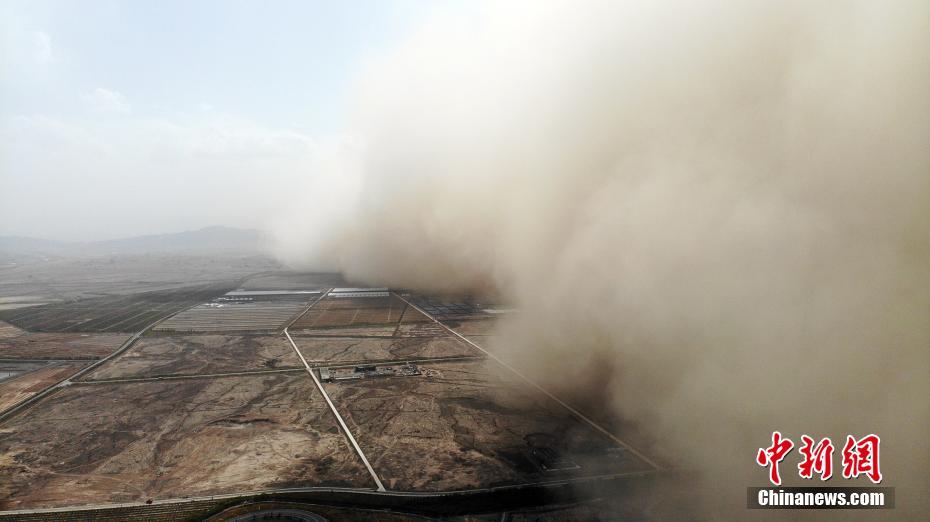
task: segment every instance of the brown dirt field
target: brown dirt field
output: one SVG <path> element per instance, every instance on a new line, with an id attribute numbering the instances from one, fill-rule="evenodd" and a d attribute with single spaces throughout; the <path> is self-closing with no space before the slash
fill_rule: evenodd
<path id="1" fill-rule="evenodd" d="M 428 323 L 419 323 L 401 324 L 397 329 L 395 335 L 399 337 L 429 337 L 449 335 L 447 331 L 441 326 L 432 321 Z"/>
<path id="2" fill-rule="evenodd" d="M 463 336 L 482 335 L 488 335 L 492 333 L 498 323 L 497 319 L 493 319 L 452 320 L 443 321 L 444 324 Z"/>
<path id="3" fill-rule="evenodd" d="M 89 334 L 83 333 L 28 333 L 17 337 L 7 338 L 0 338 L 0 358 L 39 359 L 65 359 L 88 360 L 99 359 L 108 355 L 121 346 L 130 336 L 126 334 L 116 333 Z"/>
<path id="4" fill-rule="evenodd" d="M 334 309 L 382 308 L 393 309 L 400 314 L 407 306 L 406 302 L 393 295 L 382 297 L 336 297 L 328 296 L 314 304 L 313 309 L 323 309 L 327 310 Z"/>
<path id="5" fill-rule="evenodd" d="M 291 331 L 312 330 L 314 334 L 319 331 L 321 335 L 339 335 L 323 331 L 335 329 L 346 331 L 343 335 L 363 335 L 390 336 L 394 334 L 394 330 L 397 325 L 401 326 L 402 331 L 416 331 L 419 325 L 431 324 L 432 320 L 394 295 L 387 297 L 365 298 L 336 298 L 328 297 L 317 303 L 301 317 L 290 326 Z M 345 330 L 365 328 L 351 333 Z M 445 334 L 440 330 L 429 335 Z"/>
<path id="6" fill-rule="evenodd" d="M 430 491 L 465 489 L 649 469 L 646 464 L 618 449 L 605 439 L 571 417 L 555 404 L 528 391 L 524 386 L 514 383 L 499 365 L 484 361 L 420 364 L 421 370 L 438 370 L 433 376 L 376 378 L 325 384 L 326 389 L 388 489 Z M 532 451 L 541 448 L 554 448 L 582 467 L 576 470 L 545 471 L 533 460 Z"/>
<path id="7" fill-rule="evenodd" d="M 0 339 L 6 339 L 23 335 L 25 331 L 15 326 L 5 322 L 0 321 Z"/>
<path id="8" fill-rule="evenodd" d="M 373 483 L 356 454 L 352 451 L 308 375 L 269 374 L 265 375 L 157 382 L 71 386 L 0 426 L 0 510 L 115 502 L 128 502 L 274 488 L 306 486 L 373 487 Z"/>
<path id="9" fill-rule="evenodd" d="M 424 323 L 433 322 L 433 319 L 427 316 L 418 310 L 412 307 L 408 307 L 404 312 L 401 322 L 404 323 Z"/>
<path id="10" fill-rule="evenodd" d="M 304 337 L 291 335 L 307 362 L 315 365 L 363 363 L 375 361 L 394 361 L 410 359 L 471 356 L 483 356 L 481 352 L 451 336 L 435 338 L 396 338 L 392 339 L 364 338 L 330 338 Z"/>
<path id="11" fill-rule="evenodd" d="M 504 337 L 493 335 L 466 335 L 465 337 L 470 341 L 476 344 L 489 352 L 496 353 L 502 350 L 504 343 Z"/>
<path id="12" fill-rule="evenodd" d="M 293 348 L 284 336 L 214 335 L 188 335 L 184 336 L 154 336 L 141 338 L 117 358 L 112 359 L 90 374 L 86 380 L 93 380 L 174 375 L 190 375 L 234 372 L 286 368 L 299 368 L 303 367 Z"/>
<path id="13" fill-rule="evenodd" d="M 293 324 L 291 328 L 300 329 L 356 326 L 369 325 L 390 325 L 400 322 L 403 310 L 391 308 L 328 309 L 316 310 L 312 308 Z"/>
<path id="14" fill-rule="evenodd" d="M 26 373 L 18 377 L 0 382 L 0 412 L 29 398 L 47 388 L 72 375 L 86 365 L 81 363 L 53 363 L 46 367 Z"/>

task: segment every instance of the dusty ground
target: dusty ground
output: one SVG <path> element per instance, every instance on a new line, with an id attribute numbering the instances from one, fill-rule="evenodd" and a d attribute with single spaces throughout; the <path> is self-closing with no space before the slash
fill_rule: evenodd
<path id="1" fill-rule="evenodd" d="M 622 451 L 569 416 L 555 404 L 528 392 L 526 388 L 509 380 L 505 371 L 495 364 L 484 361 L 420 364 L 421 370 L 434 370 L 433 376 L 372 378 L 355 381 L 324 384 L 326 388 L 388 489 L 430 491 L 464 489 L 516 483 L 527 483 L 569 476 L 597 475 L 647 469 L 648 465 Z M 531 452 L 540 448 L 551 448 L 570 458 L 581 469 L 544 472 Z"/>
<path id="2" fill-rule="evenodd" d="M 499 352 L 505 339 L 497 331 L 500 321 L 507 320 L 497 317 L 461 320 L 460 319 L 443 321 L 443 324 L 447 326 L 470 341 L 478 345 L 483 349 L 493 353 Z"/>
<path id="3" fill-rule="evenodd" d="M 188 335 L 184 336 L 148 336 L 140 338 L 130 349 L 100 367 L 87 376 L 87 380 L 222 373 L 287 368 L 303 368 L 302 364 L 285 336 L 218 335 Z"/>
<path id="4" fill-rule="evenodd" d="M 443 328 L 395 295 L 380 297 L 327 297 L 314 304 L 309 311 L 290 327 L 291 334 L 306 359 L 315 364 L 339 363 L 344 364 L 380 361 L 393 361 L 421 358 L 473 357 L 483 355 L 479 351 L 452 336 Z"/>
<path id="5" fill-rule="evenodd" d="M 408 323 L 400 324 L 395 332 L 395 336 L 400 337 L 432 337 L 449 335 L 447 331 L 440 325 L 434 322 L 424 323 L 419 322 L 415 323 Z"/>
<path id="6" fill-rule="evenodd" d="M 86 365 L 82 363 L 64 363 L 55 362 L 51 363 L 43 363 L 45 366 L 37 370 L 31 371 L 14 378 L 0 382 L 0 412 L 40 392 L 49 386 L 53 385 L 75 373 Z"/>
<path id="7" fill-rule="evenodd" d="M 14 337 L 16 337 L 25 333 L 25 331 L 18 328 L 8 323 L 0 321 L 0 339 L 4 339 Z"/>
<path id="8" fill-rule="evenodd" d="M 87 376 L 86 381 L 61 389 L 0 424 L 0 510 L 21 508 L 131 501 L 259 490 L 272 487 L 329 486 L 372 488 L 374 484 L 305 371 L 205 378 L 201 375 L 303 367 L 285 336 L 220 332 L 216 334 L 148 334 L 124 353 Z M 454 490 L 624 472 L 647 468 L 643 463 L 568 415 L 565 410 L 531 390 L 510 373 L 395 296 L 325 298 L 289 330 L 310 364 L 326 366 L 424 359 L 421 376 L 374 378 L 325 385 L 388 489 L 415 491 Z M 158 314 L 212 298 L 224 285 L 210 284 L 195 292 L 185 289 L 75 300 L 64 298 L 51 305 L 7 311 L 18 323 L 39 329 L 106 330 L 133 328 Z M 0 321 L 0 359 L 24 359 L 98 358 L 113 352 L 129 334 L 27 333 Z M 473 301 L 423 300 L 453 328 L 484 346 L 496 320 Z M 349 286 L 337 276 L 321 274 L 263 274 L 235 285 L 255 290 L 294 290 Z M 77 361 L 58 363 L 2 384 L 0 398 L 17 400 L 59 380 L 79 366 Z M 130 377 L 142 382 L 99 382 Z M 439 359 L 473 356 L 471 361 Z M 171 382 L 154 380 L 173 375 Z"/>
<path id="9" fill-rule="evenodd" d="M 312 308 L 291 325 L 292 330 L 380 326 L 396 326 L 403 322 L 426 322 L 430 320 L 409 306 L 402 300 L 394 296 L 358 298 L 354 297 L 330 297 L 325 298 L 314 304 Z"/>
<path id="10" fill-rule="evenodd" d="M 130 337 L 126 334 L 36 333 L 26 333 L 19 335 L 0 339 L 0 358 L 17 359 L 65 359 L 88 360 L 99 359 L 108 355 L 117 349 Z"/>
<path id="11" fill-rule="evenodd" d="M 443 322 L 444 324 L 460 334 L 467 337 L 472 336 L 479 336 L 490 335 L 494 330 L 497 324 L 497 318 L 487 318 L 485 319 L 457 320 L 448 320 Z"/>
<path id="12" fill-rule="evenodd" d="M 312 328 L 338 327 L 374 324 L 393 324 L 399 322 L 403 311 L 402 309 L 382 308 L 359 308 L 357 309 L 312 309 L 298 320 L 293 327 L 297 329 Z"/>
<path id="13" fill-rule="evenodd" d="M 451 336 L 432 338 L 350 338 L 334 337 L 330 338 L 304 337 L 292 334 L 292 337 L 306 360 L 311 364 L 322 365 L 336 363 L 345 364 L 378 361 L 399 361 L 408 359 L 481 356 L 481 352 Z"/>
<path id="14" fill-rule="evenodd" d="M 392 295 L 384 296 L 362 297 L 340 297 L 339 294 L 331 294 L 326 297 L 314 305 L 314 310 L 361 309 L 372 309 L 376 308 L 387 309 L 393 309 L 399 313 L 403 311 L 407 306 L 405 302 L 397 297 Z"/>
<path id="15" fill-rule="evenodd" d="M 297 319 L 288 329 L 293 333 L 301 335 L 351 337 L 432 337 L 448 334 L 429 318 L 394 295 L 383 297 L 336 297 L 328 296 L 317 302 L 302 316 Z"/>
<path id="16" fill-rule="evenodd" d="M 270 374 L 265 375 L 122 384 L 74 385 L 54 395 L 0 426 L 0 509 L 145 500 L 268 488 L 324 485 L 371 488 L 371 480 L 357 456 L 350 449 L 318 392 L 306 374 Z"/>

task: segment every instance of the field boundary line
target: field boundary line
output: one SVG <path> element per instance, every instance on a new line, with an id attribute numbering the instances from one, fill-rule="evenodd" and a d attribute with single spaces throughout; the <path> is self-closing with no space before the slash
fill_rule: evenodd
<path id="1" fill-rule="evenodd" d="M 136 377 L 96 379 L 78 381 L 70 383 L 72 386 L 99 385 L 142 382 L 151 382 L 181 380 L 214 379 L 229 377 L 248 376 L 264 375 L 284 373 L 293 373 L 305 371 L 303 367 L 289 367 L 287 368 L 281 368 L 262 370 L 256 370 L 233 372 L 226 372 L 203 374 L 179 374 L 143 377 L 145 376 Z"/>

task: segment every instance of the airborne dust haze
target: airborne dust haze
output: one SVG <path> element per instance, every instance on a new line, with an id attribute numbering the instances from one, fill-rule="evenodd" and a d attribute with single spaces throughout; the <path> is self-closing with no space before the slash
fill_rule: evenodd
<path id="1" fill-rule="evenodd" d="M 501 327 L 504 356 L 575 400 L 598 400 L 657 440 L 652 452 L 699 475 L 701 486 L 723 496 L 706 510 L 745 509 L 745 486 L 766 484 L 766 471 L 754 464 L 755 453 L 777 429 L 798 441 L 801 434 L 832 437 L 839 453 L 846 434 L 882 436 L 884 485 L 897 486 L 897 516 L 927 512 L 930 468 L 930 302 L 927 240 L 930 236 L 930 4 L 923 2 L 852 2 L 494 3 L 469 21 L 439 15 L 408 43 L 370 66 L 359 87 L 352 138 L 308 179 L 309 187 L 280 221 L 281 256 L 296 267 L 339 269 L 358 281 L 435 291 L 494 292 L 521 310 Z M 782 465 L 783 475 L 795 475 L 797 449 Z"/>

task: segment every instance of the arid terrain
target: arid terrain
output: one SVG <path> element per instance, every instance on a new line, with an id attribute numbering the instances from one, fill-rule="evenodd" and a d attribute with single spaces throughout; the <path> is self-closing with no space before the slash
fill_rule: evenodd
<path id="1" fill-rule="evenodd" d="M 39 392 L 69 377 L 85 366 L 86 363 L 55 361 L 33 363 L 19 363 L 30 367 L 15 369 L 22 372 L 16 376 L 0 381 L 0 412 L 21 402 L 33 396 Z M 0 369 L 13 365 L 19 366 L 16 362 L 6 363 L 0 362 Z"/>
<path id="2" fill-rule="evenodd" d="M 173 336 L 157 335 L 143 337 L 118 358 L 109 361 L 89 375 L 88 379 L 97 380 L 180 375 L 190 375 L 223 373 L 288 368 L 304 368 L 287 340 L 282 336 L 242 335 L 203 335 Z"/>
<path id="3" fill-rule="evenodd" d="M 294 340 L 306 360 L 313 365 L 367 363 L 381 361 L 398 361 L 422 359 L 476 357 L 482 355 L 479 351 L 465 343 L 451 336 L 425 337 L 400 337 L 392 338 L 370 337 L 312 337 L 291 334 Z"/>
<path id="4" fill-rule="evenodd" d="M 425 376 L 372 379 L 366 381 L 337 382 L 326 384 L 327 391 L 348 420 L 350 427 L 365 448 L 377 472 L 391 489 L 433 491 L 456 490 L 524 483 L 560 478 L 646 470 L 649 466 L 591 431 L 549 401 L 529 391 L 506 374 L 506 370 L 492 361 L 424 363 L 419 365 Z"/>
<path id="5" fill-rule="evenodd" d="M 0 385 L 0 512 L 63 506 L 162 505 L 151 513 L 181 513 L 185 507 L 163 507 L 191 497 L 190 511 L 212 495 L 243 495 L 281 491 L 427 494 L 573 483 L 578 480 L 636 476 L 655 472 L 654 466 L 532 386 L 486 353 L 480 343 L 490 341 L 498 316 L 467 297 L 459 300 L 385 289 L 353 287 L 337 275 L 267 272 L 237 279 L 217 276 L 207 283 L 180 280 L 175 287 L 90 295 L 90 289 L 74 287 L 83 297 L 65 300 L 44 296 L 48 303 L 0 310 L 0 368 L 4 373 Z M 585 512 L 588 507 L 554 508 L 554 512 Z"/>
<path id="6" fill-rule="evenodd" d="M 0 495 L 3 509 L 134 501 L 156 498 L 192 496 L 274 487 L 321 486 L 365 487 L 371 485 L 361 463 L 346 442 L 316 389 L 305 373 L 299 373 L 151 382 L 73 386 L 0 426 Z"/>
<path id="7" fill-rule="evenodd" d="M 130 338 L 127 334 L 97 333 L 23 333 L 5 338 L 0 337 L 0 358 L 87 360 L 99 359 L 110 354 Z"/>

